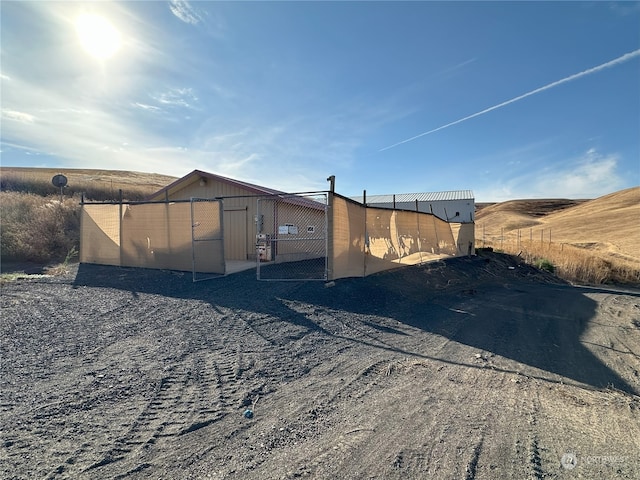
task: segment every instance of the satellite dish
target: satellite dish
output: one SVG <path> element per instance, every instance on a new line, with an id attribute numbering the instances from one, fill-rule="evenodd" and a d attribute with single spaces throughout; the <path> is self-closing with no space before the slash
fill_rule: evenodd
<path id="1" fill-rule="evenodd" d="M 61 174 L 56 174 L 52 179 L 52 184 L 56 187 L 61 188 L 61 189 L 67 185 L 67 177 Z"/>

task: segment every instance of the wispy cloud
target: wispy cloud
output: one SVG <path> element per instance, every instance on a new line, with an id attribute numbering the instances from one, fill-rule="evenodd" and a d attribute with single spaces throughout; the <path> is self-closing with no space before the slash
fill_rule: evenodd
<path id="1" fill-rule="evenodd" d="M 513 177 L 505 176 L 493 178 L 484 186 L 475 189 L 476 197 L 482 201 L 501 201 L 517 198 L 595 198 L 624 188 L 624 180 L 619 171 L 620 157 L 616 154 L 603 154 L 592 148 L 578 157 L 557 162 L 553 165 L 539 170 L 537 166 L 524 170 L 519 170 L 518 175 Z M 535 165 L 535 163 L 527 160 L 524 164 Z"/>
<path id="2" fill-rule="evenodd" d="M 6 109 L 2 109 L 2 119 L 10 120 L 27 124 L 31 124 L 35 122 L 36 118 L 32 115 L 27 113 Z"/>
<path id="3" fill-rule="evenodd" d="M 623 185 L 623 179 L 617 170 L 619 158 L 616 154 L 603 155 L 592 148 L 579 158 L 563 166 L 550 168 L 544 171 L 538 176 L 533 178 L 532 187 L 536 197 L 594 198 L 621 189 Z"/>
<path id="4" fill-rule="evenodd" d="M 154 100 L 163 105 L 184 107 L 191 108 L 195 105 L 193 104 L 198 101 L 198 97 L 195 94 L 192 88 L 173 88 L 168 90 L 151 96 Z"/>
<path id="5" fill-rule="evenodd" d="M 163 111 L 159 107 L 151 105 L 145 104 L 139 102 L 135 102 L 133 105 L 137 107 L 147 111 L 158 112 Z"/>
<path id="6" fill-rule="evenodd" d="M 485 114 L 521 100 L 528 97 L 555 87 L 601 71 L 618 65 L 628 61 L 640 55 L 640 49 L 628 53 L 608 62 L 572 75 L 546 85 L 483 110 L 468 116 L 414 136 L 386 147 L 379 150 L 380 152 L 385 151 L 425 136 Z"/>
<path id="7" fill-rule="evenodd" d="M 184 0 L 170 0 L 169 7 L 171 11 L 177 18 L 186 23 L 194 25 L 199 23 L 202 21 L 202 17 L 195 8 L 190 5 L 188 1 Z"/>

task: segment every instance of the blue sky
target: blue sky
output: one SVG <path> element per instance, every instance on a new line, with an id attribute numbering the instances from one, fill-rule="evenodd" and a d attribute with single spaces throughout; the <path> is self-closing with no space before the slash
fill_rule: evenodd
<path id="1" fill-rule="evenodd" d="M 327 176 L 336 175 L 336 191 L 346 195 L 403 193 L 472 189 L 478 202 L 523 198 L 592 198 L 640 184 L 640 2 L 185 2 L 1 2 L 1 161 L 3 166 L 120 169 L 181 176 L 199 169 L 288 191 L 327 190 Z"/>

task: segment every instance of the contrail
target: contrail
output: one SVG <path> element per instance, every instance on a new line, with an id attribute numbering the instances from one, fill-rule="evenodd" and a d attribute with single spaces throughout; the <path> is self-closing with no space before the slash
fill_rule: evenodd
<path id="1" fill-rule="evenodd" d="M 419 138 L 444 129 L 503 107 L 525 98 L 552 88 L 557 86 L 620 64 L 640 55 L 640 49 L 623 55 L 615 59 L 600 65 L 572 75 L 511 99 L 468 116 L 439 127 L 404 140 L 379 150 L 381 152 L 412 141 Z"/>

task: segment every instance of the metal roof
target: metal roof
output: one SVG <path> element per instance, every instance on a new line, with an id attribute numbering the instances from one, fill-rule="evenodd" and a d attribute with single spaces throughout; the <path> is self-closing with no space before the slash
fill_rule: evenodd
<path id="1" fill-rule="evenodd" d="M 413 202 L 417 201 L 422 202 L 451 201 L 452 200 L 474 200 L 474 193 L 470 190 L 458 190 L 454 191 L 431 192 L 399 194 L 395 194 L 395 203 L 409 202 Z M 387 203 L 393 203 L 394 199 L 393 193 L 388 195 L 366 195 L 367 205 Z M 360 196 L 358 197 L 352 197 L 352 199 L 362 203 L 364 198 Z"/>
<path id="2" fill-rule="evenodd" d="M 264 194 L 271 195 L 284 194 L 284 192 L 238 180 L 223 176 L 202 171 L 197 169 L 180 178 L 148 197 L 148 199 L 154 199 L 164 197 L 165 192 L 169 192 L 186 183 L 195 181 L 197 179 L 202 177 L 217 180 L 252 192 L 258 194 Z"/>

